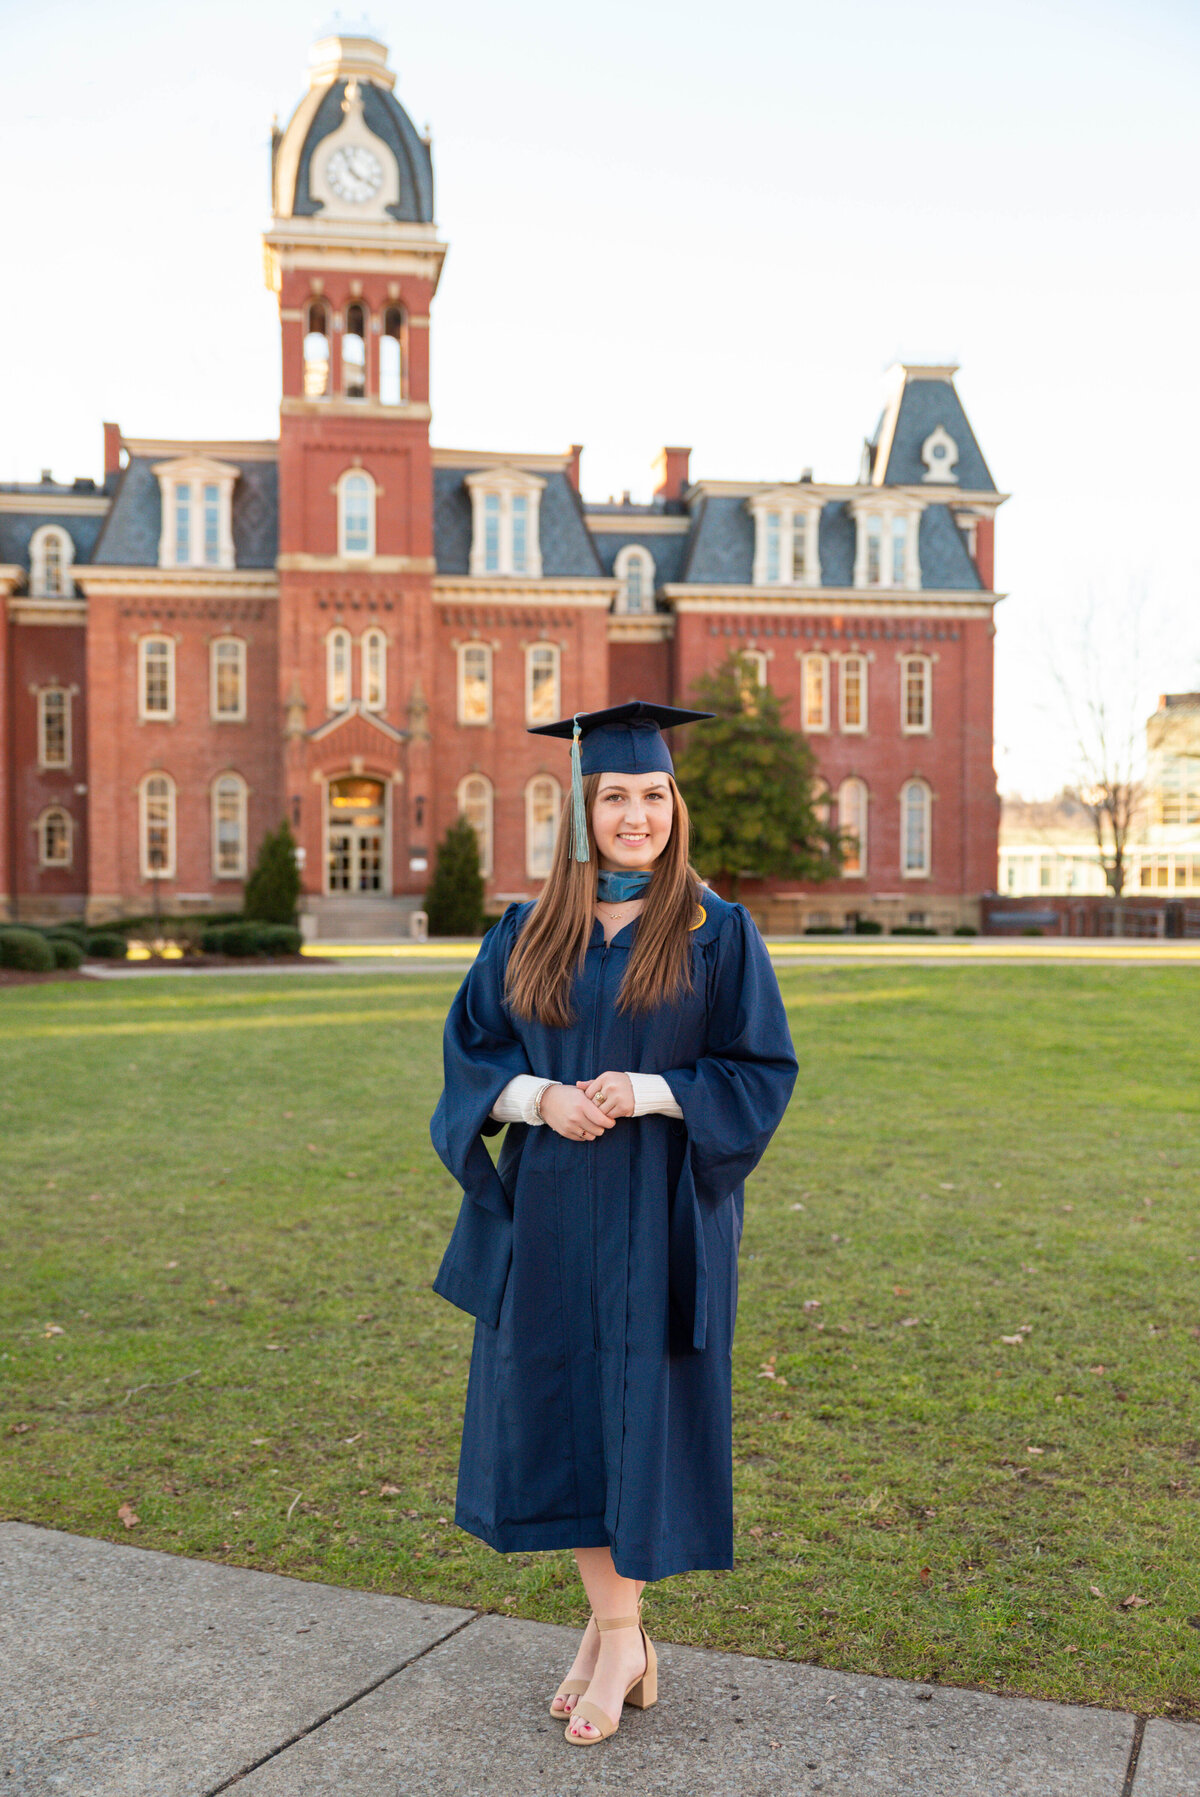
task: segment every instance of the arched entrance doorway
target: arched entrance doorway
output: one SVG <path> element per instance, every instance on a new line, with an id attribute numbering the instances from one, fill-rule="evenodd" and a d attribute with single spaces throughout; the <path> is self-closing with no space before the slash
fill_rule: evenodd
<path id="1" fill-rule="evenodd" d="M 384 781 L 355 774 L 328 782 L 326 841 L 326 891 L 330 894 L 379 894 L 389 890 L 386 875 L 386 789 Z"/>

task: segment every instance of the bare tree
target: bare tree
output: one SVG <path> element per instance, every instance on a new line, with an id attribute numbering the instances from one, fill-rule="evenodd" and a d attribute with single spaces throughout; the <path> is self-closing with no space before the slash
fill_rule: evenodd
<path id="1" fill-rule="evenodd" d="M 1094 609 L 1090 605 L 1083 621 L 1078 652 L 1071 662 L 1075 680 L 1069 680 L 1061 660 L 1056 665 L 1056 678 L 1076 740 L 1077 782 L 1067 790 L 1091 818 L 1099 859 L 1110 891 L 1118 901 L 1123 897 L 1128 873 L 1128 844 L 1142 820 L 1146 791 L 1140 772 L 1145 732 L 1138 708 L 1140 702 L 1138 607 L 1131 602 L 1122 634 L 1126 650 L 1119 667 L 1101 665 Z"/>

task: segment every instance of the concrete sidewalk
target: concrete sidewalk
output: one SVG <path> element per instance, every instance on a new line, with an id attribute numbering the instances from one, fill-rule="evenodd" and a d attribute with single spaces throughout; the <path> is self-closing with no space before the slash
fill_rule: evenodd
<path id="1" fill-rule="evenodd" d="M 811 1793 L 882 1797 L 1200 1797 L 1200 1726 L 1138 1720 L 1129 1714 L 937 1688 L 660 1643 L 661 1703 L 645 1714 L 627 1709 L 617 1738 L 588 1751 L 567 1747 L 546 1708 L 573 1654 L 576 1634 L 565 1629 L 247 1571 L 9 1522 L 0 1525 L 0 1797 L 209 1797 L 232 1788 L 249 1797 L 549 1797 L 617 1790 L 629 1797 L 807 1797 Z"/>

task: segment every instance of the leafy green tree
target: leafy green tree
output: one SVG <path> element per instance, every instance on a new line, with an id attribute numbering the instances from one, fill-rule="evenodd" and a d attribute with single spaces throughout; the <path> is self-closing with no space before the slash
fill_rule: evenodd
<path id="1" fill-rule="evenodd" d="M 296 856 L 296 844 L 289 825 L 285 818 L 277 831 L 264 836 L 253 868 L 247 880 L 244 892 L 243 915 L 248 919 L 293 925 L 301 889 L 301 881 Z"/>
<path id="2" fill-rule="evenodd" d="M 819 795 L 817 762 L 806 739 L 782 723 L 780 701 L 768 686 L 759 686 L 748 661 L 732 650 L 723 663 L 693 684 L 694 704 L 717 715 L 692 729 L 687 750 L 677 759 L 676 776 L 686 799 L 692 826 L 692 858 L 707 878 L 725 883 L 736 902 L 741 878 L 779 876 L 808 881 L 829 880 L 841 870 L 840 833 L 828 823 Z"/>
<path id="3" fill-rule="evenodd" d="M 434 936 L 469 936 L 479 934 L 483 916 L 484 882 L 480 870 L 478 838 L 472 824 L 461 814 L 444 836 L 437 850 L 435 872 L 425 896 L 429 933 Z"/>

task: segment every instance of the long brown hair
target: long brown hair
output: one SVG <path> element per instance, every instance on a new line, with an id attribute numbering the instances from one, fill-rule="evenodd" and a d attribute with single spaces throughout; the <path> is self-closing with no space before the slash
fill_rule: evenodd
<path id="1" fill-rule="evenodd" d="M 558 1028 L 574 1023 L 569 1001 L 573 976 L 583 966 L 594 923 L 599 856 L 590 818 L 602 773 L 584 776 L 583 791 L 589 850 L 588 862 L 573 860 L 571 801 L 569 790 L 561 814 L 550 872 L 509 958 L 506 975 L 506 996 L 517 1014 Z M 688 934 L 696 919 L 701 883 L 688 859 L 689 823 L 687 808 L 673 778 L 667 775 L 675 803 L 670 836 L 656 863 L 639 920 L 635 944 L 618 994 L 617 1009 L 643 1013 L 672 1000 L 692 986 Z"/>

